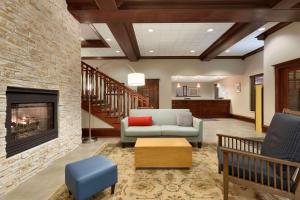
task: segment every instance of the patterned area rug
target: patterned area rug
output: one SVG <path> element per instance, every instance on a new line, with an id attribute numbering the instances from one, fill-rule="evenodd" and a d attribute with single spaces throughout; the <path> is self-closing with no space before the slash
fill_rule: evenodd
<path id="1" fill-rule="evenodd" d="M 134 153 L 133 148 L 122 148 L 115 144 L 103 144 L 97 154 L 106 156 L 118 164 L 118 181 L 114 195 L 110 195 L 110 188 L 96 195 L 91 199 L 98 200 L 106 200 L 110 199 L 119 200 L 195 200 L 204 199 L 222 200 L 222 175 L 217 173 L 217 165 L 216 146 L 212 145 L 204 144 L 201 149 L 193 148 L 193 167 L 190 169 L 171 169 L 159 169 L 135 170 L 134 165 Z M 266 200 L 271 199 L 278 199 L 273 196 L 263 196 L 250 189 L 244 188 L 234 184 L 230 184 L 229 195 L 229 199 L 245 200 L 258 199 Z M 73 198 L 69 196 L 65 185 L 63 185 L 51 196 L 50 200 L 70 200 Z"/>

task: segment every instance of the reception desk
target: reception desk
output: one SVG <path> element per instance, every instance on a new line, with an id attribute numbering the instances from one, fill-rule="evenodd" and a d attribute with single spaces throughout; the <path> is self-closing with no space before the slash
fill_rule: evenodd
<path id="1" fill-rule="evenodd" d="M 188 109 L 192 112 L 193 116 L 201 118 L 222 118 L 231 117 L 230 112 L 230 100 L 224 99 L 219 99 L 221 100 L 215 99 L 210 100 L 202 99 L 173 99 L 172 102 L 172 108 L 175 109 Z"/>

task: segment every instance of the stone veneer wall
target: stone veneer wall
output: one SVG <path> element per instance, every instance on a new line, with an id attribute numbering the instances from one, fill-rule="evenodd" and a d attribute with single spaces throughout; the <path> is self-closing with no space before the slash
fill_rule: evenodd
<path id="1" fill-rule="evenodd" d="M 79 23 L 69 14 L 65 0 L 0 0 L 0 197 L 27 179 L 46 167 L 55 160 L 76 148 L 81 142 L 81 94 L 80 39 L 79 41 L 80 30 Z M 7 159 L 5 150 L 6 142 L 5 138 L 6 134 L 5 124 L 6 112 L 6 92 L 7 86 L 11 86 L 35 88 L 59 90 L 58 120 L 59 136 L 57 139 L 48 142 Z"/>

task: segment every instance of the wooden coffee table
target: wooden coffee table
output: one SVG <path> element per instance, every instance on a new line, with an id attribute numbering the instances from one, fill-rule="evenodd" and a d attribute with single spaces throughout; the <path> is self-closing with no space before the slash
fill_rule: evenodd
<path id="1" fill-rule="evenodd" d="M 134 149 L 135 153 L 135 167 L 138 168 L 190 168 L 192 165 L 192 147 L 190 143 L 184 138 L 138 138 L 135 145 Z"/>

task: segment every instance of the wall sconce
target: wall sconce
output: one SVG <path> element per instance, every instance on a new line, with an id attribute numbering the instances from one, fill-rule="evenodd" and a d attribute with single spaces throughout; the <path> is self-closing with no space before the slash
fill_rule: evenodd
<path id="1" fill-rule="evenodd" d="M 218 88 L 221 86 L 220 83 L 217 83 L 216 86 Z"/>
<path id="2" fill-rule="evenodd" d="M 201 87 L 200 83 L 197 83 L 197 88 L 200 88 Z"/>
<path id="3" fill-rule="evenodd" d="M 177 88 L 180 88 L 181 87 L 180 83 L 177 83 Z"/>

